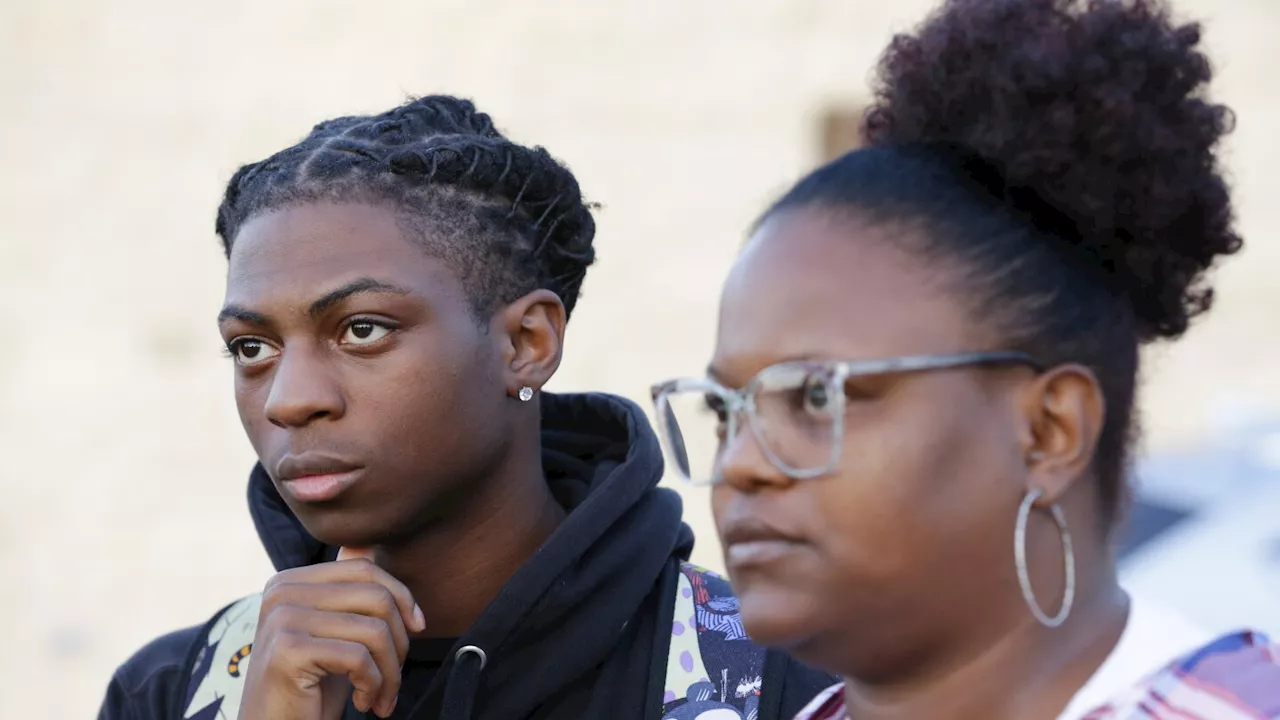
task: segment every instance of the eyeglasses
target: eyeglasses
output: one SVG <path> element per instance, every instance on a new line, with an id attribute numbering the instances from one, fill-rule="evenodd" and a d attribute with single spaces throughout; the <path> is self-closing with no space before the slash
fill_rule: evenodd
<path id="1" fill-rule="evenodd" d="M 740 390 L 729 389 L 710 379 L 679 379 L 657 384 L 651 390 L 657 413 L 657 424 L 666 452 L 684 479 L 697 486 L 719 483 L 722 454 L 728 442 L 737 436 L 741 416 L 746 416 L 747 424 L 768 460 L 793 479 L 807 479 L 830 473 L 839 463 L 845 424 L 848 380 L 852 378 L 979 366 L 1022 365 L 1039 371 L 1043 368 L 1030 356 L 1016 350 L 904 357 L 862 361 L 813 362 L 799 361 L 781 363 L 765 368 Z"/>

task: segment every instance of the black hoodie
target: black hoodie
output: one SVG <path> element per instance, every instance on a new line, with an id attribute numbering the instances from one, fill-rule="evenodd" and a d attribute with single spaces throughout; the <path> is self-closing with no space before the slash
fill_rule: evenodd
<path id="1" fill-rule="evenodd" d="M 426 672 L 408 672 L 395 717 L 416 720 L 584 720 L 657 720 L 663 717 L 663 694 L 678 578 L 693 546 L 693 533 L 681 518 L 681 501 L 675 492 L 657 487 L 662 475 L 661 451 L 642 411 L 628 400 L 602 394 L 543 395 L 543 466 L 554 495 L 570 511 L 557 530 L 503 588 L 462 638 L 449 640 Z M 168 634 L 144 648 L 118 670 L 109 687 L 99 720 L 200 718 L 208 708 L 185 708 L 192 694 L 186 687 L 208 625 Z M 260 465 L 250 475 L 249 506 L 263 544 L 278 570 L 333 560 L 337 551 L 310 536 L 286 506 Z M 758 720 L 788 720 L 833 679 L 770 651 L 765 662 Z M 409 656 L 430 652 L 430 641 L 417 641 Z M 485 661 L 475 652 L 456 656 L 453 649 L 468 646 L 483 650 Z M 215 708 L 209 717 L 221 717 L 232 708 Z M 347 718 L 360 717 L 349 708 Z"/>

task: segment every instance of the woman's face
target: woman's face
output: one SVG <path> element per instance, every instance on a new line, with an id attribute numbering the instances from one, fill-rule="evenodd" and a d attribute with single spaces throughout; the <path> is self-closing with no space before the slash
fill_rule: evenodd
<path id="1" fill-rule="evenodd" d="M 792 481 L 768 461 L 750 431 L 728 440 L 721 464 L 722 480 L 712 491 L 715 517 L 748 632 L 761 643 L 787 648 L 811 664 L 871 678 L 917 661 L 954 628 L 1025 615 L 1015 573 L 1011 541 L 1017 509 L 1026 489 L 1026 441 L 1020 390 L 1035 377 L 1030 370 L 961 368 L 850 380 L 840 462 L 834 471 L 815 479 Z M 723 293 L 718 336 L 710 373 L 726 387 L 742 387 L 767 366 L 790 360 L 842 361 L 1004 349 L 978 331 L 943 265 L 927 264 L 911 254 L 908 230 L 872 226 L 814 209 L 778 213 L 763 224 L 736 264 Z"/>

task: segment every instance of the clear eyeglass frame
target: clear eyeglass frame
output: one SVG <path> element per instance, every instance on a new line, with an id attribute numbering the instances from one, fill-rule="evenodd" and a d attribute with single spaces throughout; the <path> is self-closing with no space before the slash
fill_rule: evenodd
<path id="1" fill-rule="evenodd" d="M 1018 351 L 987 351 L 949 354 L 907 356 L 882 359 L 825 362 L 793 361 L 776 364 L 763 369 L 741 389 L 730 389 L 708 378 L 676 379 L 652 385 L 651 393 L 657 414 L 657 425 L 664 450 L 684 481 L 697 486 L 715 485 L 721 480 L 718 468 L 705 477 L 693 472 L 688 455 L 686 442 L 672 405 L 672 399 L 678 396 L 696 395 L 717 398 L 723 407 L 724 438 L 736 438 L 743 416 L 764 456 L 779 470 L 795 480 L 816 478 L 832 472 L 839 464 L 845 429 L 846 405 L 846 382 L 852 378 L 986 366 L 1024 365 L 1040 373 L 1044 367 L 1028 354 Z M 819 382 L 825 398 L 831 400 L 826 419 L 830 420 L 829 432 L 824 430 L 826 450 L 815 451 L 824 458 L 802 465 L 784 459 L 785 449 L 775 448 L 760 418 L 757 398 L 762 391 L 793 390 L 819 387 Z"/>

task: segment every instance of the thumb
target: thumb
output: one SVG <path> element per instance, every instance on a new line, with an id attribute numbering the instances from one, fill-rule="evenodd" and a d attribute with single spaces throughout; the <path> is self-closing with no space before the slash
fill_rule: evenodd
<path id="1" fill-rule="evenodd" d="M 337 557 L 338 561 L 357 559 L 366 559 L 373 563 L 375 558 L 375 554 L 372 548 L 364 547 L 347 547 L 345 546 L 340 548 Z"/>

